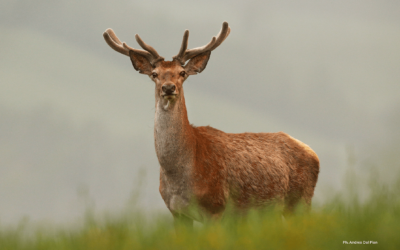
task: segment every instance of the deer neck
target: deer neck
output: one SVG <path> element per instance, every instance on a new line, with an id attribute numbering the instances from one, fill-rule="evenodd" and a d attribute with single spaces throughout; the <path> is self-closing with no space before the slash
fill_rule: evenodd
<path id="1" fill-rule="evenodd" d="M 154 132 L 156 153 L 161 166 L 166 172 L 174 173 L 177 171 L 182 171 L 192 165 L 194 150 L 194 142 L 193 129 L 189 123 L 187 113 L 184 96 L 183 89 L 178 98 L 172 104 L 160 98 L 156 98 L 156 107 Z"/>

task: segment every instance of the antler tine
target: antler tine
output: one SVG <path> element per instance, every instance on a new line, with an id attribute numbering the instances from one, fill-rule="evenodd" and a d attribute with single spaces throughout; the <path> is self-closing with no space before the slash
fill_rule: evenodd
<path id="1" fill-rule="evenodd" d="M 213 37 L 209 43 L 201 47 L 194 48 L 192 49 L 186 50 L 184 57 L 181 60 L 185 62 L 190 59 L 197 55 L 207 51 L 211 51 L 211 49 L 215 43 L 216 39 L 217 41 L 216 37 Z"/>
<path id="2" fill-rule="evenodd" d="M 159 61 L 164 60 L 164 58 L 160 56 L 156 50 L 151 46 L 147 44 L 142 40 L 138 34 L 135 35 L 136 40 L 141 47 L 145 50 L 149 52 L 153 57 L 153 59 L 151 63 L 153 64 Z"/>
<path id="3" fill-rule="evenodd" d="M 121 42 L 116 35 L 113 30 L 109 28 L 103 34 L 104 39 L 111 48 L 120 53 L 129 56 L 129 51 L 133 51 L 145 57 L 149 60 L 151 64 L 153 64 L 159 61 L 164 60 L 164 58 L 159 56 L 155 49 L 148 45 L 143 42 L 138 35 L 136 35 L 136 39 L 141 47 L 148 51 L 146 51 L 132 48 L 133 47 L 128 46 L 125 42 Z"/>
<path id="4" fill-rule="evenodd" d="M 104 37 L 108 45 L 115 50 L 125 55 L 129 56 L 129 51 L 132 50 L 144 56 L 148 57 L 149 55 L 149 53 L 145 51 L 135 49 L 129 46 L 124 42 L 121 42 L 116 35 L 113 30 L 109 28 L 103 33 L 103 37 Z"/>
<path id="5" fill-rule="evenodd" d="M 113 30 L 109 28 L 103 34 L 103 36 L 108 45 L 113 49 L 118 52 L 125 55 L 129 56 L 129 49 L 125 48 L 121 42 L 117 37 L 113 31 Z"/>
<path id="6" fill-rule="evenodd" d="M 189 30 L 185 30 L 183 37 L 182 43 L 178 54 L 172 58 L 175 59 L 179 60 L 182 65 L 186 62 L 181 60 L 183 57 L 187 49 L 188 44 Z"/>
<path id="7" fill-rule="evenodd" d="M 230 33 L 230 27 L 229 27 L 227 22 L 224 22 L 221 30 L 217 37 L 218 37 L 216 42 L 214 44 L 211 49 L 212 50 L 216 49 L 228 36 Z"/>
<path id="8" fill-rule="evenodd" d="M 187 30 L 187 34 L 185 30 L 185 32 L 181 48 L 178 54 L 172 58 L 179 60 L 180 61 L 182 65 L 188 60 L 192 58 L 197 55 L 207 51 L 211 51 L 215 49 L 227 38 L 230 33 L 230 28 L 227 22 L 224 22 L 221 30 L 217 36 L 218 37 L 213 37 L 209 43 L 201 47 L 194 48 L 192 49 L 186 50 L 187 46 L 188 32 Z M 183 50 L 184 44 L 186 45 L 185 50 Z"/>

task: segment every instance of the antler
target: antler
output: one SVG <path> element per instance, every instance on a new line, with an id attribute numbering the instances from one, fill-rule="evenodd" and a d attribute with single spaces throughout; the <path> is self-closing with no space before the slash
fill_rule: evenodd
<path id="1" fill-rule="evenodd" d="M 159 55 L 155 49 L 151 46 L 147 44 L 140 38 L 138 34 L 135 35 L 136 40 L 138 43 L 144 50 L 141 50 L 135 49 L 129 46 L 124 42 L 121 42 L 115 34 L 113 30 L 109 28 L 103 34 L 104 39 L 111 48 L 120 53 L 129 56 L 129 51 L 131 50 L 147 58 L 152 65 L 153 65 L 159 61 L 161 61 L 165 59 Z"/>
<path id="2" fill-rule="evenodd" d="M 221 30 L 217 37 L 213 37 L 211 41 L 206 45 L 199 47 L 187 50 L 188 42 L 189 32 L 187 29 L 185 32 L 183 38 L 182 44 L 178 54 L 177 55 L 172 58 L 176 60 L 177 60 L 183 65 L 184 65 L 186 61 L 202 53 L 207 51 L 211 51 L 217 48 L 228 36 L 230 32 L 230 28 L 227 22 L 224 22 Z"/>

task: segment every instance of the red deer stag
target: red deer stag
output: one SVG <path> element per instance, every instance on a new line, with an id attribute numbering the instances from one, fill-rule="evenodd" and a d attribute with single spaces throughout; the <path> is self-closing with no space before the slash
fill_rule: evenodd
<path id="1" fill-rule="evenodd" d="M 269 204 L 282 204 L 286 211 L 291 211 L 298 202 L 303 200 L 307 207 L 310 207 L 319 172 L 319 160 L 315 152 L 307 145 L 282 132 L 274 133 L 227 133 L 208 126 L 196 127 L 189 123 L 186 108 L 183 87 L 184 82 L 189 76 L 202 72 L 205 68 L 212 52 L 228 37 L 230 30 L 228 23 L 224 22 L 220 33 L 204 46 L 187 50 L 189 31 L 185 31 L 179 53 L 170 61 L 165 61 L 154 48 L 147 44 L 136 34 L 135 39 L 144 50 L 134 49 L 118 39 L 112 29 L 107 29 L 103 35 L 108 45 L 116 51 L 130 57 L 133 66 L 139 73 L 148 75 L 155 84 L 155 121 L 154 132 L 156 153 L 160 164 L 160 185 L 159 190 L 164 201 L 174 218 L 175 223 L 192 225 L 194 220 L 201 222 L 222 217 L 229 200 L 236 211 L 245 211 L 249 208 L 260 207 Z"/>

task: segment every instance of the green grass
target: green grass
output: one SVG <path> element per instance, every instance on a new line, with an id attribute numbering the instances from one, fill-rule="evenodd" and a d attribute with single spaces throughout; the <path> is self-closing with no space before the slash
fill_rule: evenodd
<path id="1" fill-rule="evenodd" d="M 220 223 L 213 223 L 197 227 L 192 231 L 182 229 L 179 235 L 175 235 L 170 215 L 156 215 L 150 220 L 138 211 L 118 217 L 107 216 L 95 217 L 92 212 L 87 213 L 83 227 L 71 229 L 64 229 L 44 226 L 33 229 L 29 229 L 29 223 L 22 222 L 13 228 L 1 228 L 0 233 L 0 249 L 75 249 L 173 249 L 357 249 L 361 248 L 382 249 L 400 249 L 400 201 L 399 197 L 400 181 L 390 187 L 376 183 L 370 184 L 370 191 L 369 198 L 361 202 L 355 193 L 344 195 L 336 195 L 324 204 L 314 206 L 310 213 L 302 213 L 300 208 L 294 215 L 286 217 L 284 222 L 279 214 L 271 211 L 258 212 L 252 211 L 245 219 L 229 218 Z M 343 241 L 377 241 L 377 245 L 361 245 L 343 244 Z"/>

